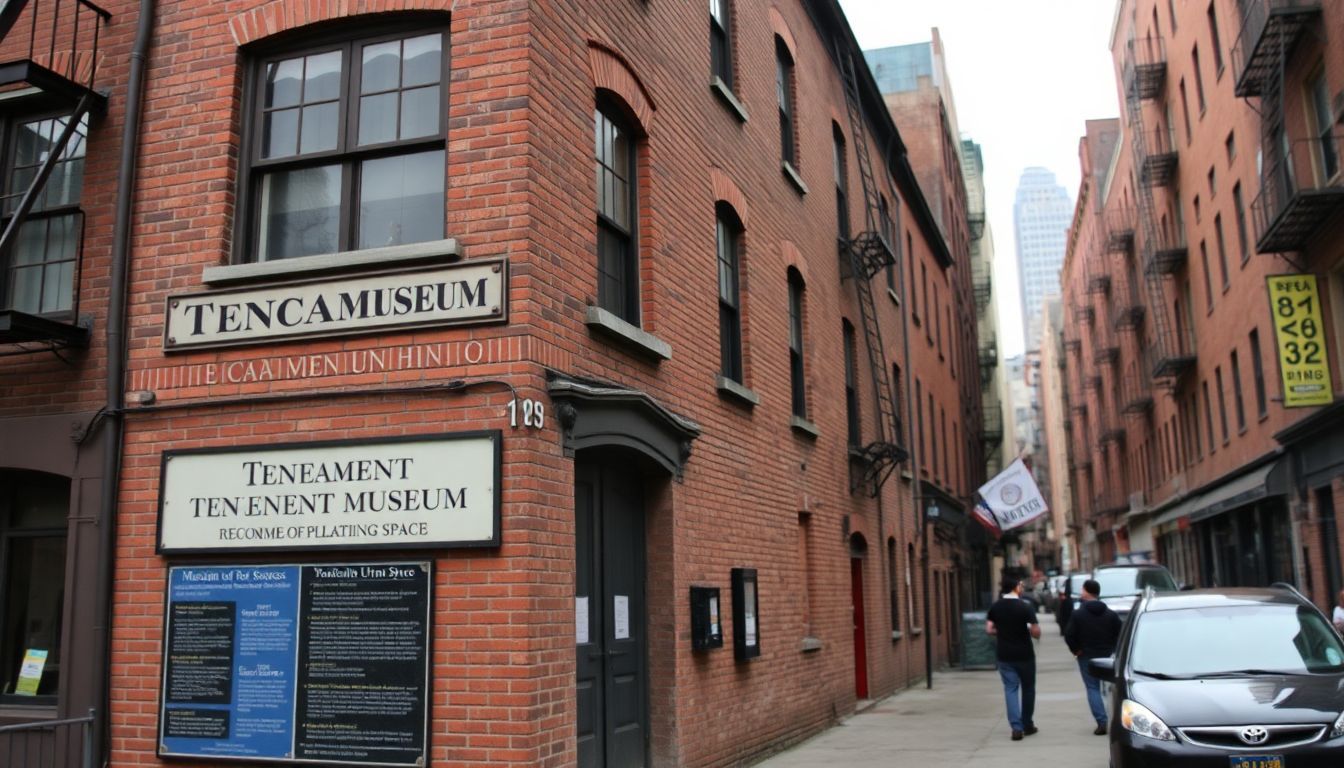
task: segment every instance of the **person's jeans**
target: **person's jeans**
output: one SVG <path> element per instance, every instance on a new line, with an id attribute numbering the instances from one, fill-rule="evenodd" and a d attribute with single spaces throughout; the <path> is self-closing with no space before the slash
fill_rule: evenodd
<path id="1" fill-rule="evenodd" d="M 1021 731 L 1034 725 L 1033 717 L 1034 713 L 1036 678 L 1036 666 L 1034 661 L 1024 662 L 1012 662 L 998 661 L 997 666 L 1003 684 L 1008 721 L 1013 731 Z"/>
<path id="2" fill-rule="evenodd" d="M 1107 722 L 1107 715 L 1103 696 L 1101 690 L 1101 681 L 1089 673 L 1087 667 L 1089 659 L 1079 658 L 1077 661 L 1086 690 L 1088 703 L 1094 718 L 1098 724 L 1104 726 Z"/>

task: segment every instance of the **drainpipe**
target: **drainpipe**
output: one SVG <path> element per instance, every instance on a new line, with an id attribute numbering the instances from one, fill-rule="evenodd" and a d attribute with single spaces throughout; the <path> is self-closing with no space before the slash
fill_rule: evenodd
<path id="1" fill-rule="evenodd" d="M 122 412 L 125 388 L 125 360 L 127 352 L 125 329 L 128 301 L 128 269 L 139 135 L 143 109 L 143 83 L 154 18 L 154 0 L 141 0 L 136 35 L 131 53 L 123 128 L 121 140 L 113 237 L 108 311 L 106 322 L 106 400 L 103 411 L 107 421 L 103 434 L 104 461 L 98 524 L 99 532 L 98 555 L 102 578 L 98 586 L 97 614 L 94 625 L 95 647 L 102 648 L 101 669 L 95 676 L 93 702 L 99 711 L 93 722 L 92 744 L 102 757 L 97 764 L 106 765 L 109 750 L 111 652 L 110 633 L 114 577 L 115 529 L 123 436 Z"/>

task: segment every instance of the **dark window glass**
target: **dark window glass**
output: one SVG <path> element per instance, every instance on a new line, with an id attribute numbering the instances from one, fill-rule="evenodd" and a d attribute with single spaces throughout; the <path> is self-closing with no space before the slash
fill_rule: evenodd
<path id="1" fill-rule="evenodd" d="M 1212 48 L 1213 61 L 1217 71 L 1221 72 L 1223 68 L 1223 56 L 1217 18 L 1215 3 L 1211 2 L 1207 9 L 1207 16 Z"/>
<path id="2" fill-rule="evenodd" d="M 1221 221 L 1221 214 L 1215 216 L 1214 223 L 1216 243 L 1219 261 L 1222 284 L 1224 290 L 1228 289 L 1230 285 L 1230 277 L 1226 252 L 1224 232 Z"/>
<path id="3" fill-rule="evenodd" d="M 1192 141 L 1192 134 L 1188 102 L 1186 88 L 1184 79 L 1181 79 L 1178 87 L 1181 103 L 1185 136 L 1187 145 Z"/>
<path id="4" fill-rule="evenodd" d="M 1216 451 L 1216 446 L 1211 403 L 1208 382 L 1206 380 L 1202 382 L 1202 388 L 1204 404 L 1204 411 L 1209 448 L 1211 454 Z"/>
<path id="5" fill-rule="evenodd" d="M 775 37 L 776 55 L 776 81 L 782 161 L 796 166 L 796 156 L 793 99 L 794 77 L 794 64 L 786 46 L 780 38 Z"/>
<path id="6" fill-rule="evenodd" d="M 1245 208 L 1240 183 L 1238 182 L 1234 186 L 1232 191 L 1238 239 L 1238 244 L 1241 260 L 1243 264 L 1249 259 L 1251 252 L 1249 246 Z"/>
<path id="7" fill-rule="evenodd" d="M 0 473 L 0 601 L 0 699 L 12 703 L 55 703 L 62 663 L 61 645 L 69 484 L 67 480 L 37 473 Z M 31 652 L 46 652 L 45 661 L 35 695 L 17 694 L 18 677 L 25 657 Z"/>
<path id="8" fill-rule="evenodd" d="M 1192 50 L 1192 64 L 1195 81 L 1196 93 L 1198 107 L 1202 115 L 1206 108 L 1206 102 L 1202 79 L 1202 74 L 1200 66 L 1199 53 L 1197 45 Z"/>
<path id="9" fill-rule="evenodd" d="M 83 219 L 80 204 L 86 150 L 87 120 L 82 118 L 55 164 L 41 192 L 36 198 L 26 219 L 21 223 L 0 277 L 0 309 L 10 309 L 32 314 L 62 316 L 73 312 L 75 272 L 82 241 Z M 7 226 L 14 211 L 69 122 L 68 117 L 58 116 L 17 122 L 12 132 L 6 164 L 11 171 L 4 188 L 4 213 L 0 228 Z"/>
<path id="10" fill-rule="evenodd" d="M 1219 416 L 1223 442 L 1227 443 L 1229 439 L 1229 431 L 1222 372 L 1220 367 L 1215 368 L 1215 385 L 1217 390 L 1218 402 Z"/>
<path id="11" fill-rule="evenodd" d="M 927 396 L 928 418 L 930 444 L 931 472 L 935 479 L 939 474 L 938 450 L 936 411 L 933 395 L 931 391 Z"/>
<path id="12" fill-rule="evenodd" d="M 1230 359 L 1232 383 L 1233 387 L 1235 416 L 1238 430 L 1244 430 L 1246 425 L 1240 367 L 1238 354 L 1236 350 L 1232 350 Z"/>
<path id="13" fill-rule="evenodd" d="M 889 538 L 887 549 L 888 580 L 890 601 L 889 606 L 892 631 L 899 631 L 901 626 L 899 606 L 899 583 L 897 561 L 897 546 L 894 538 Z"/>
<path id="14" fill-rule="evenodd" d="M 317 51 L 262 60 L 259 65 L 250 188 L 254 217 L 251 259 L 266 261 L 436 240 L 444 237 L 446 122 L 444 116 L 444 33 L 437 33 L 355 40 Z"/>
<path id="15" fill-rule="evenodd" d="M 838 238 L 843 246 L 847 246 L 850 239 L 850 230 L 849 211 L 847 195 L 847 164 L 845 142 L 838 126 L 833 126 L 833 167 L 836 191 L 836 206 L 838 233 Z"/>
<path id="16" fill-rule="evenodd" d="M 806 383 L 804 365 L 804 337 L 803 314 L 804 284 L 801 276 L 795 269 L 790 269 L 788 273 L 790 335 L 789 341 L 790 361 L 792 413 L 800 418 L 807 418 Z"/>
<path id="17" fill-rule="evenodd" d="M 861 444 L 861 433 L 857 378 L 857 349 L 854 326 L 846 320 L 843 324 L 843 333 L 845 374 L 845 396 L 847 423 L 847 438 L 849 446 L 857 446 Z"/>
<path id="18" fill-rule="evenodd" d="M 1206 290 L 1207 307 L 1208 311 L 1212 311 L 1214 304 L 1214 295 L 1212 291 L 1212 281 L 1207 248 L 1206 242 L 1202 240 L 1199 245 L 1205 286 Z"/>
<path id="19" fill-rule="evenodd" d="M 1220 606 L 1145 612 L 1134 630 L 1131 652 L 1131 667 L 1140 674 L 1169 675 L 1186 679 L 1248 669 L 1264 669 L 1289 675 L 1336 674 L 1344 670 L 1344 649 L 1338 636 L 1315 609 L 1295 605 Z"/>
<path id="20" fill-rule="evenodd" d="M 598 239 L 598 305 L 634 325 L 639 325 L 638 280 L 635 240 L 636 194 L 634 141 L 628 127 L 610 111 L 599 108 L 595 113 L 596 183 Z"/>
<path id="21" fill-rule="evenodd" d="M 1323 70 L 1312 81 L 1310 88 L 1311 106 L 1317 141 L 1316 159 L 1319 164 L 1322 182 L 1333 179 L 1339 171 L 1339 160 L 1334 138 L 1332 134 L 1334 122 L 1327 81 Z"/>
<path id="22" fill-rule="evenodd" d="M 1267 400 L 1261 348 L 1257 329 L 1253 329 L 1249 336 L 1257 411 L 1258 416 L 1263 417 L 1267 414 Z"/>
<path id="23" fill-rule="evenodd" d="M 743 382 L 739 255 L 739 226 L 729 210 L 720 210 L 716 218 L 717 259 L 719 288 L 719 314 L 721 353 L 721 374 L 726 378 L 739 383 Z"/>
<path id="24" fill-rule="evenodd" d="M 720 78 L 730 90 L 734 87 L 731 34 L 731 0 L 710 0 L 711 64 L 711 74 Z"/>
<path id="25" fill-rule="evenodd" d="M 929 466 L 926 458 L 925 447 L 926 443 L 925 436 L 925 421 L 923 405 L 922 382 L 917 380 L 914 406 L 919 444 L 919 455 L 921 473 L 928 474 Z"/>

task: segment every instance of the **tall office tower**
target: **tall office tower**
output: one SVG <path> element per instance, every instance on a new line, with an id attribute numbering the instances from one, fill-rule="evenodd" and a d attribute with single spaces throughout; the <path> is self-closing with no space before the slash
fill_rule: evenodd
<path id="1" fill-rule="evenodd" d="M 1045 296 L 1060 293 L 1059 275 L 1065 254 L 1066 235 L 1073 213 L 1073 205 L 1064 187 L 1058 184 L 1054 173 L 1042 167 L 1028 167 L 1021 175 L 1016 193 L 1014 219 L 1022 308 L 1024 343 L 1030 349 L 1039 337 L 1041 311 Z"/>

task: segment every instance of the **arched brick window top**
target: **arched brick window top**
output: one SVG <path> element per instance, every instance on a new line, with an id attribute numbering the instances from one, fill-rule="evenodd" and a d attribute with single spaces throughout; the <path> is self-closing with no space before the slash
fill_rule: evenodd
<path id="1" fill-rule="evenodd" d="M 808 265 L 801 252 L 796 245 L 791 241 L 785 240 L 780 242 L 779 246 L 780 252 L 786 266 L 792 268 L 798 272 L 805 284 L 808 280 Z"/>
<path id="2" fill-rule="evenodd" d="M 590 41 L 588 50 L 590 66 L 595 87 L 615 94 L 628 108 L 646 134 L 650 129 L 656 106 L 648 92 L 625 58 L 601 43 Z"/>
<path id="3" fill-rule="evenodd" d="M 727 204 L 733 211 L 740 222 L 743 229 L 750 229 L 749 212 L 745 198 L 739 187 L 719 168 L 710 168 L 710 179 L 714 201 Z"/>
<path id="4" fill-rule="evenodd" d="M 234 16 L 229 22 L 230 30 L 237 45 L 241 47 L 269 37 L 318 23 L 339 20 L 348 20 L 355 16 L 413 11 L 442 11 L 446 17 L 449 9 L 443 0 L 273 0 Z"/>
<path id="5" fill-rule="evenodd" d="M 769 23 L 772 30 L 788 50 L 790 57 L 794 62 L 798 62 L 798 49 L 793 35 L 787 23 L 777 8 L 773 5 L 769 10 L 768 15 Z"/>

